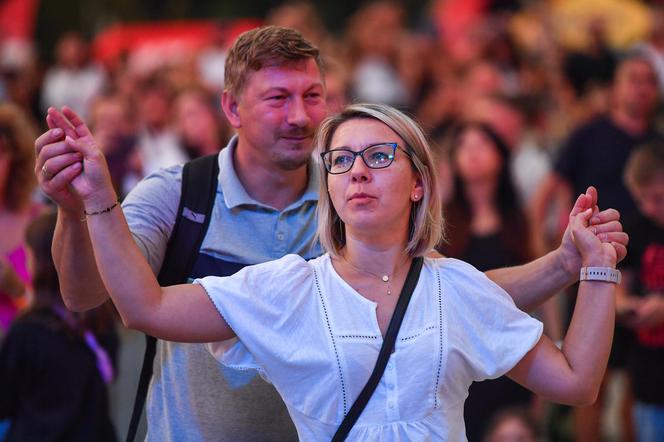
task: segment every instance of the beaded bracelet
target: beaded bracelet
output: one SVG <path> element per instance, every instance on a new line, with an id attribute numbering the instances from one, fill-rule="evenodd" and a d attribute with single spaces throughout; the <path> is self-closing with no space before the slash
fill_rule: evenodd
<path id="1" fill-rule="evenodd" d="M 95 215 L 97 215 L 109 212 L 115 208 L 119 203 L 119 201 L 116 201 L 115 203 L 108 207 L 104 209 L 98 211 L 92 212 L 88 212 L 84 210 L 83 214 L 87 217 Z"/>

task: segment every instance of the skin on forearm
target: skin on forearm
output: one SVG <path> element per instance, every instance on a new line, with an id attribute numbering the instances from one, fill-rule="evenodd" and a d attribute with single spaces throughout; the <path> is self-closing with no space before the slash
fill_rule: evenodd
<path id="1" fill-rule="evenodd" d="M 562 350 L 558 350 L 548 338 L 544 337 L 517 365 L 508 375 L 516 381 L 546 398 L 554 401 L 572 405 L 588 405 L 596 400 L 607 363 L 613 334 L 615 301 L 615 285 L 606 282 L 584 281 L 579 286 L 577 301 L 570 326 L 564 340 Z"/>
<path id="2" fill-rule="evenodd" d="M 555 342 L 559 341 L 563 338 L 562 321 L 560 311 L 560 307 L 558 303 L 558 298 L 552 297 L 543 303 L 541 307 L 537 310 L 544 325 L 544 333 Z"/>
<path id="3" fill-rule="evenodd" d="M 615 321 L 615 285 L 607 282 L 587 281 L 582 281 L 579 285 L 578 295 L 571 323 L 563 342 L 562 350 L 580 385 L 588 384 L 597 395 L 606 369 L 612 341 Z"/>
<path id="4" fill-rule="evenodd" d="M 86 223 L 81 221 L 81 215 L 70 213 L 60 208 L 58 215 L 52 248 L 54 263 L 58 273 L 62 297 L 65 304 L 71 311 L 85 311 L 100 305 L 108 299 L 108 294 L 105 288 L 95 262 L 94 255 Z"/>
<path id="5" fill-rule="evenodd" d="M 89 217 L 88 222 L 90 237 L 99 274 L 126 326 L 143 331 L 158 338 L 184 342 L 209 342 L 228 339 L 235 335 L 219 314 L 204 290 L 200 285 L 186 284 L 164 287 L 160 286 L 150 266 L 134 240 L 121 210 L 116 209 L 106 213 Z"/>
<path id="6" fill-rule="evenodd" d="M 108 290 L 125 324 L 134 328 L 141 328 L 139 321 L 158 306 L 161 296 L 161 289 L 152 271 L 132 238 L 125 220 L 120 210 L 116 208 L 110 212 L 90 217 L 88 224 L 92 248 L 94 252 L 94 259 L 99 270 L 100 280 Z"/>
<path id="7" fill-rule="evenodd" d="M 577 275 L 573 274 L 564 266 L 558 253 L 553 251 L 535 260 L 523 265 L 492 270 L 486 272 L 487 277 L 509 293 L 518 308 L 524 311 L 529 312 L 540 306 L 553 295 L 573 283 Z"/>

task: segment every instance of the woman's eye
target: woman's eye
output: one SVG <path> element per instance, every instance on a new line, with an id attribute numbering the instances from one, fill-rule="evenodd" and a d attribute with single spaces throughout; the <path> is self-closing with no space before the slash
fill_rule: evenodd
<path id="1" fill-rule="evenodd" d="M 374 162 L 384 162 L 389 160 L 390 156 L 390 155 L 384 152 L 374 152 L 371 156 L 371 160 Z"/>
<path id="2" fill-rule="evenodd" d="M 334 166 L 335 165 L 343 165 L 347 164 L 352 161 L 352 155 L 342 154 L 337 156 L 336 156 L 333 161 Z"/>

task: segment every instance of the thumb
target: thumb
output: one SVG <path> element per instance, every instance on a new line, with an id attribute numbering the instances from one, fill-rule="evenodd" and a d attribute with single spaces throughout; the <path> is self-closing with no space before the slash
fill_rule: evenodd
<path id="1" fill-rule="evenodd" d="M 580 194 L 577 198 L 570 214 L 572 216 L 574 216 L 578 214 L 584 210 L 588 207 L 589 207 L 588 201 L 589 197 L 585 194 Z"/>
<path id="2" fill-rule="evenodd" d="M 591 207 L 579 212 L 576 216 L 574 216 L 576 222 L 580 225 L 585 227 L 588 226 L 590 218 L 591 218 L 594 212 L 592 207 Z"/>
<path id="3" fill-rule="evenodd" d="M 85 159 L 90 159 L 98 155 L 96 146 L 88 142 L 83 141 L 80 139 L 74 139 L 68 135 L 67 135 L 64 140 L 67 147 L 68 147 L 77 152 L 81 153 Z"/>
<path id="4" fill-rule="evenodd" d="M 572 217 L 570 224 L 572 228 L 572 233 L 574 237 L 578 237 L 580 235 L 584 235 L 591 232 L 586 232 L 586 228 L 589 224 L 589 220 L 593 212 L 592 208 L 587 208 L 576 215 Z"/>

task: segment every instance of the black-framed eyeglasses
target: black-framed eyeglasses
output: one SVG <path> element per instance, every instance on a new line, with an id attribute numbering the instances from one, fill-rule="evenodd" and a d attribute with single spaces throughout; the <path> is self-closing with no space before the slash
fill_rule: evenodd
<path id="1" fill-rule="evenodd" d="M 370 145 L 359 151 L 354 151 L 349 148 L 337 148 L 326 151 L 320 154 L 326 169 L 329 174 L 341 174 L 347 172 L 353 167 L 356 157 L 360 156 L 368 168 L 379 169 L 385 168 L 391 165 L 395 157 L 396 149 L 399 148 L 410 157 L 409 153 L 396 143 L 391 142 L 389 143 L 379 143 Z"/>

